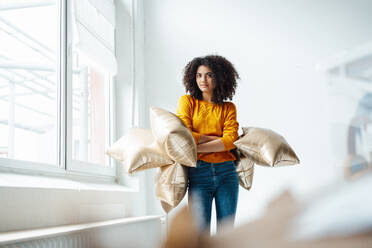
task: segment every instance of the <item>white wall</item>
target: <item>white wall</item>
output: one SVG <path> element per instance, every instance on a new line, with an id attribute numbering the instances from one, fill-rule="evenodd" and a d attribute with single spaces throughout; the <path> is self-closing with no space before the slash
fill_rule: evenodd
<path id="1" fill-rule="evenodd" d="M 301 161 L 299 166 L 283 168 L 265 168 L 256 166 L 253 188 L 250 192 L 241 189 L 238 210 L 238 223 L 255 217 L 273 196 L 287 187 L 299 196 L 331 182 L 342 176 L 342 168 L 332 156 L 329 129 L 329 116 L 327 84 L 324 72 L 316 69 L 327 57 L 331 57 L 372 40 L 371 20 L 372 2 L 368 0 L 338 0 L 312 1 L 308 0 L 290 1 L 235 0 L 231 1 L 216 0 L 200 1 L 146 0 L 144 4 L 145 14 L 145 70 L 146 118 L 149 105 L 155 105 L 175 112 L 178 99 L 185 92 L 182 83 L 182 71 L 187 62 L 194 57 L 217 53 L 226 57 L 235 65 L 241 77 L 234 101 L 238 109 L 238 119 L 241 126 L 256 126 L 270 128 L 283 135 L 295 150 Z"/>

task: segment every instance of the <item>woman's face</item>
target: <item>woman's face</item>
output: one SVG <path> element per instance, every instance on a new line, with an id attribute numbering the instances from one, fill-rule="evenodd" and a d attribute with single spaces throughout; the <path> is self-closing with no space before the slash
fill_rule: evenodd
<path id="1" fill-rule="evenodd" d="M 196 81 L 199 88 L 203 93 L 208 93 L 212 94 L 213 92 L 214 86 L 213 82 L 212 71 L 209 67 L 202 65 L 198 67 L 196 74 Z"/>

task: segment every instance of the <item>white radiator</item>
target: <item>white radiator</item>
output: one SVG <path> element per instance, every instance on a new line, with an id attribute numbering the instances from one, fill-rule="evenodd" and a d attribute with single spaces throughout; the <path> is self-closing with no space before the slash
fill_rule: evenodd
<path id="1" fill-rule="evenodd" d="M 41 238 L 33 240 L 0 246 L 3 248 L 39 248 L 68 248 L 66 247 L 73 248 L 85 248 L 92 247 L 91 240 L 89 233 L 80 233 L 76 234 L 70 234 L 66 235 L 47 238 Z"/>
<path id="2" fill-rule="evenodd" d="M 17 232 L 5 233 L 0 234 L 0 247 L 3 248 L 90 248 L 113 248 L 134 247 L 138 248 L 145 247 L 149 247 L 154 248 L 159 247 L 166 232 L 166 227 L 164 217 L 158 216 L 149 216 L 151 217 L 128 218 L 102 222 L 83 224 L 33 230 Z"/>

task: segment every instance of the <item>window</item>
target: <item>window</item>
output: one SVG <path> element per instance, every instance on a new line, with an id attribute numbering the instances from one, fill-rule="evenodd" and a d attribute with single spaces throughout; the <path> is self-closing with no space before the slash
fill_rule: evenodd
<path id="1" fill-rule="evenodd" d="M 102 0 L 21 1 L 9 0 L 0 5 L 0 162 L 0 166 L 4 167 L 50 171 L 61 173 L 78 173 L 86 175 L 102 175 L 111 178 L 115 176 L 114 162 L 105 154 L 105 148 L 112 142 L 113 112 L 113 98 L 112 89 L 117 68 L 115 54 L 115 8 L 113 0 Z"/>
<path id="2" fill-rule="evenodd" d="M 36 1 L 31 1 L 25 6 L 15 1 L 8 0 L 1 3 L 0 22 L 0 152 L 0 157 L 56 165 L 58 160 L 57 153 L 58 148 L 57 143 L 57 85 L 59 25 L 58 14 L 59 6 L 52 1 L 44 4 L 37 4 Z"/>
<path id="3" fill-rule="evenodd" d="M 68 160 L 69 168 L 73 170 L 82 170 L 86 172 L 90 172 L 94 168 L 102 173 L 111 175 L 112 173 L 109 156 L 105 155 L 104 150 L 110 142 L 110 115 L 112 106 L 110 94 L 114 75 L 117 69 L 115 55 L 115 14 L 113 2 L 108 0 L 104 1 L 82 0 L 71 0 L 68 13 L 72 14 L 68 17 L 68 46 L 72 49 L 68 49 L 68 61 L 71 61 L 69 68 L 71 68 L 71 76 L 68 80 L 70 86 L 67 93 L 71 95 L 71 104 L 67 111 L 71 116 L 68 130 L 70 130 L 68 142 L 71 146 L 68 155 Z"/>

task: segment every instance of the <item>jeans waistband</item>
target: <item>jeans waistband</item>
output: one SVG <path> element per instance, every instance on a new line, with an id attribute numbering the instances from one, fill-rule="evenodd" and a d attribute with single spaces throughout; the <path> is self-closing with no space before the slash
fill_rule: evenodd
<path id="1" fill-rule="evenodd" d="M 235 165 L 235 161 L 227 161 L 216 163 L 208 162 L 200 160 L 197 161 L 197 166 L 219 166 L 232 164 Z"/>

